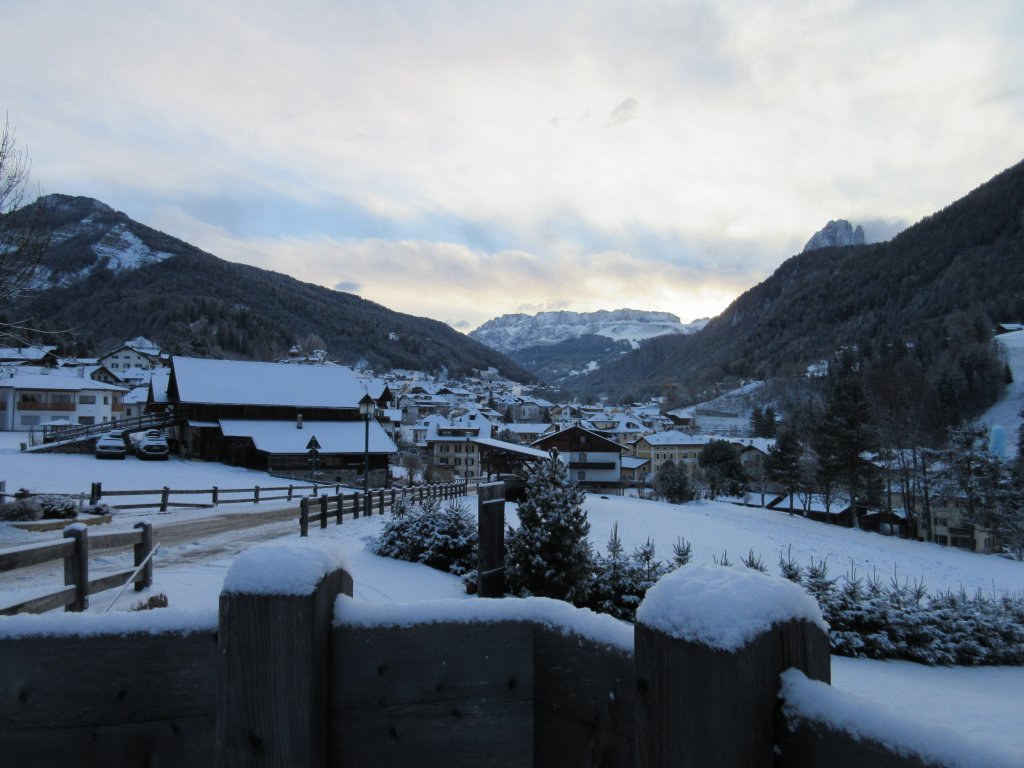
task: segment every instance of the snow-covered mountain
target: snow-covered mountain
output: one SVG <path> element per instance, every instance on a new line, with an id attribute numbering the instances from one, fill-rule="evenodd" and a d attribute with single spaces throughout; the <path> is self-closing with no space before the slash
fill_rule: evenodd
<path id="1" fill-rule="evenodd" d="M 486 322 L 467 335 L 496 350 L 507 353 L 524 348 L 556 344 L 585 336 L 602 336 L 612 340 L 629 342 L 634 348 L 643 340 L 668 334 L 686 334 L 696 332 L 708 322 L 707 318 L 684 324 L 673 313 L 626 309 L 585 313 L 566 311 L 541 312 L 533 316 L 519 313 L 504 315 Z"/>
<path id="2" fill-rule="evenodd" d="M 106 268 L 115 273 L 136 269 L 170 258 L 173 254 L 150 246 L 141 238 L 147 236 L 148 228 L 143 227 L 126 216 L 101 202 L 89 198 L 52 194 L 42 198 L 38 202 L 47 209 L 47 218 L 52 224 L 49 251 L 36 271 L 35 287 L 68 286 L 84 279 L 96 269 Z"/>
<path id="3" fill-rule="evenodd" d="M 821 248 L 833 246 L 840 246 L 861 245 L 865 244 L 865 236 L 862 228 L 859 224 L 855 229 L 848 220 L 842 219 L 838 220 L 831 220 L 820 230 L 813 235 L 803 248 L 803 253 Z"/>

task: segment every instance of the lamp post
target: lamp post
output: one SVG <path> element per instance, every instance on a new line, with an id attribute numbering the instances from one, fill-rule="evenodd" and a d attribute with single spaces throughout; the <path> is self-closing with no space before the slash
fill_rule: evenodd
<path id="1" fill-rule="evenodd" d="M 364 438 L 364 471 L 363 475 L 364 495 L 364 510 L 368 508 L 369 496 L 368 474 L 369 460 L 369 427 L 370 419 L 375 410 L 375 401 L 367 393 L 359 402 L 359 412 L 363 416 L 365 425 Z"/>

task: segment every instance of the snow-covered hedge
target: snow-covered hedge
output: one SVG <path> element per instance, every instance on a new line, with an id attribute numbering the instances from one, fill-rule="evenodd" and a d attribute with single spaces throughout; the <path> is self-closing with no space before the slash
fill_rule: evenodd
<path id="1" fill-rule="evenodd" d="M 923 585 L 892 580 L 887 583 L 876 576 L 865 578 L 850 573 L 838 578 L 830 578 L 824 561 L 801 567 L 790 559 L 780 559 L 780 567 L 784 575 L 803 586 L 817 600 L 828 624 L 833 654 L 880 659 L 900 659 L 933 665 L 1024 665 L 1024 595 L 988 596 L 980 593 L 970 597 L 964 592 L 943 592 L 930 596 Z"/>

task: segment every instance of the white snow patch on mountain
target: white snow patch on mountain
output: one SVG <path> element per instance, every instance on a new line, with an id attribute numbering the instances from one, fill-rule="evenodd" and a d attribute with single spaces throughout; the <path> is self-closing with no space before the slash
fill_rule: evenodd
<path id="1" fill-rule="evenodd" d="M 94 253 L 99 257 L 108 259 L 108 267 L 113 271 L 118 272 L 137 268 L 162 261 L 168 258 L 173 254 L 154 251 L 147 246 L 133 233 L 123 225 L 119 224 L 111 229 L 93 248 Z"/>

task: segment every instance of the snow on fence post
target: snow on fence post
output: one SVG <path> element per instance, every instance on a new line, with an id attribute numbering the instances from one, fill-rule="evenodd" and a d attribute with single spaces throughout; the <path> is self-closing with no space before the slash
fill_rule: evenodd
<path id="1" fill-rule="evenodd" d="M 478 545 L 477 596 L 489 598 L 501 598 L 505 592 L 504 563 L 504 510 L 505 498 L 503 481 L 478 486 Z"/>
<path id="2" fill-rule="evenodd" d="M 218 634 L 218 691 L 216 723 L 216 766 L 220 767 L 290 765 L 299 768 L 327 766 L 329 735 L 329 679 L 327 674 L 334 600 L 340 592 L 351 596 L 353 583 L 336 546 L 320 542 L 263 545 L 249 549 L 236 559 L 226 577 L 220 599 Z"/>
<path id="3" fill-rule="evenodd" d="M 782 578 L 739 567 L 685 565 L 652 587 L 638 610 L 635 637 L 637 696 L 635 715 L 638 768 L 681 766 L 732 768 L 771 768 L 774 760 L 775 732 L 781 672 L 794 666 L 810 678 L 830 682 L 830 650 L 827 629 L 816 602 L 797 585 Z"/>
<path id="4" fill-rule="evenodd" d="M 148 556 L 153 548 L 153 535 L 152 524 L 148 522 L 138 522 L 133 527 L 141 531 L 141 541 L 134 545 L 134 565 L 137 569 L 144 562 L 146 563 L 141 572 L 141 579 L 135 583 L 135 591 L 141 591 L 151 586 L 153 581 L 153 559 Z"/>
<path id="5" fill-rule="evenodd" d="M 88 529 L 84 524 L 78 523 L 67 526 L 64 530 L 63 537 L 73 539 L 73 553 L 64 559 L 65 585 L 75 587 L 75 600 L 65 606 L 65 611 L 81 612 L 87 609 L 89 604 Z"/>

